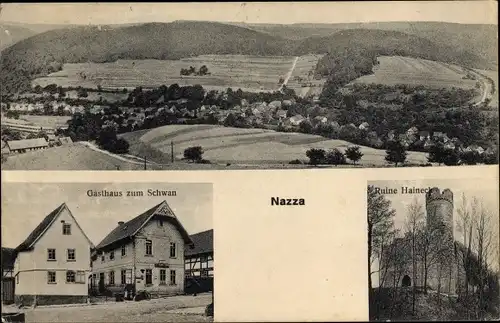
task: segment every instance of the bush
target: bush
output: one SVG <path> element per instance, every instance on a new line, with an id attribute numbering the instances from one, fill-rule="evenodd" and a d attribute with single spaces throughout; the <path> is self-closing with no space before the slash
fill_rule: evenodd
<path id="1" fill-rule="evenodd" d="M 205 159 L 200 159 L 202 160 L 197 161 L 197 163 L 202 164 L 211 164 L 211 163 L 210 161 Z"/>
<path id="2" fill-rule="evenodd" d="M 298 159 L 297 159 L 290 161 L 289 164 L 303 164 L 303 162 Z"/>
<path id="3" fill-rule="evenodd" d="M 311 160 L 308 162 L 312 165 L 317 165 L 325 162 L 325 150 L 321 149 L 313 149 L 315 148 L 311 149 L 306 152 L 306 156 Z"/>
<path id="4" fill-rule="evenodd" d="M 203 159 L 202 156 L 204 152 L 201 146 L 193 146 L 195 147 L 190 147 L 185 149 L 184 152 L 184 158 L 191 161 L 195 162 L 199 162 Z"/>
<path id="5" fill-rule="evenodd" d="M 360 147 L 358 146 L 350 146 L 352 147 L 348 147 L 345 154 L 348 159 L 352 161 L 353 161 L 354 164 L 361 159 L 364 154 L 362 152 L 361 154 Z"/>
<path id="6" fill-rule="evenodd" d="M 338 165 L 346 164 L 346 157 L 344 153 L 337 149 L 332 149 L 334 150 L 329 151 L 326 157 L 327 164 Z"/>

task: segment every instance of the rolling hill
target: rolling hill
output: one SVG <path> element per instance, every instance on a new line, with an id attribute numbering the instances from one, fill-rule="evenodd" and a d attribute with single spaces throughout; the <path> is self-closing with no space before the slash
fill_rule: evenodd
<path id="1" fill-rule="evenodd" d="M 482 24 L 463 24 L 439 22 L 373 22 L 371 23 L 350 23 L 328 24 L 293 24 L 289 25 L 269 24 L 256 24 L 234 23 L 236 25 L 262 32 L 275 36 L 296 40 L 311 37 L 322 37 L 329 36 L 342 30 L 361 29 L 396 31 L 424 38 L 438 44 L 447 44 L 453 47 L 458 51 L 469 51 L 474 54 L 483 57 L 493 65 L 498 66 L 498 27 L 494 25 Z"/>
<path id="2" fill-rule="evenodd" d="M 35 32 L 29 29 L 15 25 L 5 24 L 1 23 L 0 26 L 0 51 L 5 48 L 21 40 L 32 36 L 36 34 Z"/>
<path id="3" fill-rule="evenodd" d="M 307 161 L 306 150 L 313 148 L 331 149 L 336 148 L 343 151 L 351 144 L 343 140 L 334 140 L 315 135 L 296 133 L 286 133 L 254 128 L 249 129 L 224 127 L 209 125 L 170 125 L 148 130 L 143 130 L 119 135 L 131 144 L 130 149 L 132 154 L 140 156 L 147 154 L 149 159 L 162 163 L 166 162 L 170 159 L 171 144 L 173 140 L 175 158 L 181 161 L 184 149 L 194 146 L 201 146 L 205 152 L 203 157 L 215 163 L 227 163 L 247 165 L 262 165 L 287 164 L 293 160 Z M 360 147 L 364 155 L 360 164 L 366 166 L 385 166 L 385 150 L 376 149 L 367 147 Z M 423 164 L 427 163 L 426 153 L 416 152 L 409 152 L 407 162 L 415 164 Z"/>
<path id="4" fill-rule="evenodd" d="M 236 54 L 270 56 L 282 55 L 289 56 L 297 56 L 310 53 L 328 53 L 333 54 L 355 47 L 363 51 L 373 51 L 380 55 L 395 55 L 416 57 L 440 61 L 484 69 L 490 69 L 490 62 L 485 58 L 461 48 L 456 49 L 445 42 L 434 42 L 428 39 L 398 31 L 385 30 L 357 29 L 342 30 L 327 36 L 316 36 L 293 40 L 277 35 L 233 25 L 209 22 L 178 21 L 171 23 L 151 23 L 121 27 L 105 28 L 90 26 L 51 30 L 20 41 L 4 50 L 0 59 L 1 76 L 0 81 L 4 86 L 3 91 L 8 92 L 29 89 L 31 79 L 59 70 L 62 63 L 101 62 L 111 62 L 120 59 L 177 59 L 199 55 L 214 54 Z"/>

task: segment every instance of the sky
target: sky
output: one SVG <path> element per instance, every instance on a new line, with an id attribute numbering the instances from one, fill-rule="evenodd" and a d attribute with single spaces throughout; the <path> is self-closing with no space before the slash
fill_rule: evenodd
<path id="1" fill-rule="evenodd" d="M 492 259 L 491 265 L 495 268 L 499 268 L 499 229 L 500 223 L 499 208 L 498 181 L 484 181 L 484 179 L 475 179 L 459 180 L 453 179 L 401 181 L 372 181 L 367 184 L 382 188 L 397 188 L 400 193 L 402 187 L 416 187 L 420 188 L 433 187 L 437 187 L 442 191 L 447 188 L 452 191 L 454 199 L 454 206 L 453 211 L 455 240 L 462 241 L 462 234 L 456 227 L 456 222 L 458 218 L 458 209 L 462 202 L 462 196 L 464 193 L 468 201 L 475 197 L 482 201 L 485 208 L 490 211 L 492 215 L 491 222 L 491 230 L 495 232 L 496 242 L 496 259 Z M 405 227 L 405 223 L 408 216 L 408 207 L 412 202 L 416 201 L 422 205 L 425 215 L 425 194 L 385 194 L 385 197 L 391 202 L 391 206 L 395 211 L 394 223 L 396 228 L 401 229 L 404 233 Z M 374 286 L 378 285 L 378 276 L 373 274 Z M 378 266 L 377 261 L 373 264 L 372 271 Z"/>
<path id="2" fill-rule="evenodd" d="M 497 24 L 497 1 L 410 1 L 364 2 L 263 2 L 171 3 L 44 3 L 12 3 L 2 4 L 2 10 L 0 14 L 0 21 L 6 21 L 39 24 L 111 24 L 149 22 L 168 22 L 178 20 L 206 20 L 224 22 L 268 23 L 282 24 L 301 23 L 336 23 L 398 21 L 440 21 L 462 23 L 475 23 Z"/>
<path id="3" fill-rule="evenodd" d="M 75 218 L 91 241 L 96 245 L 113 229 L 117 226 L 119 221 L 128 221 L 163 201 L 166 200 L 177 217 L 189 234 L 193 234 L 213 228 L 212 220 L 213 212 L 213 201 L 212 184 L 197 183 L 172 184 L 174 183 L 159 184 L 129 183 L 125 184 L 87 183 L 70 184 L 46 183 L 2 183 L 2 247 L 16 248 L 47 215 L 61 204 L 65 202 Z M 176 191 L 176 197 L 110 197 L 104 198 L 88 197 L 87 190 L 111 190 L 115 191 L 140 190 L 146 191 L 150 188 L 154 189 Z"/>

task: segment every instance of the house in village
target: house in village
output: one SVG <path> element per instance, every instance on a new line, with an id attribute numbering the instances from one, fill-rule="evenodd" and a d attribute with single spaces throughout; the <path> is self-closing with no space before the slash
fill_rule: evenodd
<path id="1" fill-rule="evenodd" d="M 358 128 L 361 130 L 368 130 L 370 126 L 368 122 L 364 122 L 360 124 Z"/>
<path id="2" fill-rule="evenodd" d="M 305 118 L 301 115 L 296 115 L 292 117 L 291 116 L 288 120 L 288 123 L 293 126 L 298 126 L 307 118 Z"/>
<path id="3" fill-rule="evenodd" d="M 17 304 L 30 305 L 39 305 L 77 303 L 86 303 L 88 297 L 87 278 L 90 273 L 90 256 L 93 245 L 81 228 L 73 215 L 65 203 L 63 203 L 45 217 L 42 221 L 20 245 L 15 249 L 16 259 L 14 264 L 15 286 L 15 300 Z"/>
<path id="4" fill-rule="evenodd" d="M 186 283 L 185 290 L 187 293 L 194 292 L 205 292 L 213 290 L 214 265 L 213 230 L 207 230 L 190 236 L 194 244 L 194 249 L 187 249 L 185 255 L 185 271 Z"/>
<path id="5" fill-rule="evenodd" d="M 15 289 L 14 276 L 15 249 L 11 248 L 2 248 L 1 260 L 2 266 L 2 292 L 1 296 L 2 304 L 10 304 L 14 303 L 14 293 Z"/>
<path id="6" fill-rule="evenodd" d="M 49 147 L 49 144 L 45 138 L 36 138 L 34 139 L 29 139 L 17 140 L 7 141 L 7 145 L 10 152 L 13 153 L 23 153 L 28 151 L 44 149 Z"/>
<path id="7" fill-rule="evenodd" d="M 424 142 L 428 140 L 429 138 L 430 140 L 430 135 L 429 131 L 421 131 L 418 133 L 419 139 L 419 140 Z"/>
<path id="8" fill-rule="evenodd" d="M 101 292 L 108 290 L 115 292 L 127 290 L 135 291 L 144 290 L 159 295 L 172 295 L 184 293 L 184 281 L 185 273 L 184 256 L 187 248 L 193 247 L 193 242 L 184 228 L 166 201 L 164 201 L 127 222 L 121 222 L 98 244 L 92 257 L 92 270 L 91 287 L 94 291 Z"/>

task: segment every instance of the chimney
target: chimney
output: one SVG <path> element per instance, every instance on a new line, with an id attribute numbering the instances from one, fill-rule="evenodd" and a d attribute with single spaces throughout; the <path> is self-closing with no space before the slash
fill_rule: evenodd
<path id="1" fill-rule="evenodd" d="M 118 224 L 118 226 L 120 226 L 124 224 L 124 222 L 123 221 L 119 221 Z"/>

